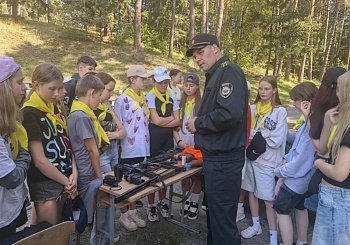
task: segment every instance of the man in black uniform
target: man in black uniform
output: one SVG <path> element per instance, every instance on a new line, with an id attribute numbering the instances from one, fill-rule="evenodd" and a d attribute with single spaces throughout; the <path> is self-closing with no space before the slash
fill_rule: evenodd
<path id="1" fill-rule="evenodd" d="M 198 116 L 188 121 L 186 126 L 189 131 L 195 134 L 195 147 L 201 150 L 204 162 L 203 165 L 205 181 L 205 189 L 207 205 L 207 223 L 208 229 L 207 244 L 224 245 L 241 245 L 240 236 L 237 229 L 236 222 L 236 214 L 241 185 L 242 171 L 245 160 L 245 148 L 247 133 L 247 122 L 248 94 L 245 76 L 241 68 L 236 64 L 231 63 L 228 57 L 222 55 L 219 45 L 217 37 L 209 34 L 201 34 L 194 37 L 191 41 L 191 45 L 185 54 L 189 57 L 193 56 L 200 68 L 206 72 L 206 79 L 203 97 Z"/>

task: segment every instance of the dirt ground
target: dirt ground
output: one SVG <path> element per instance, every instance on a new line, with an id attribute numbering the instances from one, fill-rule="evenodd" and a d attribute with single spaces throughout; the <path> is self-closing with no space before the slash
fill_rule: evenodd
<path id="1" fill-rule="evenodd" d="M 144 198 L 140 200 L 145 204 L 144 207 L 138 209 L 142 216 L 147 222 L 147 226 L 136 231 L 130 232 L 119 224 L 120 210 L 117 209 L 115 215 L 115 232 L 122 238 L 118 244 L 127 245 L 156 245 L 160 244 L 169 245 L 193 245 L 206 244 L 207 229 L 206 224 L 206 212 L 200 209 L 197 220 L 184 219 L 186 224 L 200 230 L 200 234 L 194 233 L 165 220 L 160 215 L 160 221 L 152 223 L 147 220 L 146 212 L 145 207 L 148 199 Z M 260 202 L 260 221 L 263 229 L 263 233 L 250 239 L 242 239 L 242 244 L 247 245 L 269 245 L 269 230 L 266 218 L 264 202 Z M 245 207 L 246 218 L 237 223 L 239 231 L 243 230 L 252 224 L 247 195 L 246 196 L 244 207 Z M 299 118 L 300 114 L 294 107 L 287 108 L 289 126 Z M 308 239 L 311 242 L 315 213 L 309 211 L 310 226 L 309 224 Z M 81 244 L 85 245 L 89 244 L 89 240 L 91 231 L 88 227 L 81 236 Z M 173 217 L 178 220 L 180 219 L 179 211 L 182 205 L 178 204 L 173 204 Z M 174 185 L 176 191 L 180 192 L 180 185 L 178 183 Z M 200 198 L 200 203 L 202 202 L 203 194 L 202 192 Z M 28 211 L 28 216 L 30 217 L 30 211 Z M 279 234 L 279 242 L 281 238 Z"/>

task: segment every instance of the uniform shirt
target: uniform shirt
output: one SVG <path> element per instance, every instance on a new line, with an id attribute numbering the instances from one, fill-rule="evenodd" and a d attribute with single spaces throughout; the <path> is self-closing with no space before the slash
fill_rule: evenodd
<path id="1" fill-rule="evenodd" d="M 22 109 L 23 113 L 23 125 L 27 132 L 28 136 L 28 142 L 35 141 L 41 141 L 46 158 L 63 174 L 68 178 L 72 172 L 72 152 L 69 138 L 67 133 L 60 125 L 56 125 L 57 129 L 56 133 L 51 121 L 46 117 L 46 113 L 32 107 L 26 107 Z M 36 167 L 32 159 L 28 172 L 28 179 L 34 182 L 45 181 L 50 180 Z"/>
<path id="2" fill-rule="evenodd" d="M 122 150 L 121 151 L 121 158 L 125 159 L 128 158 L 134 158 L 141 157 L 150 156 L 150 138 L 148 124 L 148 120 L 144 106 L 142 104 L 135 112 L 134 107 L 138 103 L 129 96 L 125 94 L 121 94 L 115 101 L 114 111 L 116 115 L 120 119 L 126 130 L 126 137 L 120 140 Z"/>
<path id="3" fill-rule="evenodd" d="M 231 63 L 228 57 L 224 56 L 217 61 L 207 72 L 204 92 L 201 105 L 198 113 L 198 117 L 195 121 L 195 127 L 197 131 L 194 135 L 195 142 L 195 146 L 202 151 L 203 156 L 207 155 L 230 154 L 238 152 L 241 154 L 246 149 L 247 125 L 248 93 L 246 80 L 242 69 L 236 64 Z"/>
<path id="4" fill-rule="evenodd" d="M 332 179 L 323 174 L 323 179 L 329 183 L 333 185 L 341 188 L 350 189 L 350 173 L 349 175 L 343 182 L 339 182 Z M 344 146 L 350 148 L 350 128 L 345 134 L 341 142 L 340 146 Z M 330 151 L 330 162 L 332 162 L 332 151 Z"/>

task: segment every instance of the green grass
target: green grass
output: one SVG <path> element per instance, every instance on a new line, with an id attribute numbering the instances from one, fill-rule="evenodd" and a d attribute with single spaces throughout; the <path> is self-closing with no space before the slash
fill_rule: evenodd
<path id="1" fill-rule="evenodd" d="M 87 32 L 83 30 L 47 23 L 25 20 L 15 23 L 10 18 L 0 17 L 0 31 L 2 38 L 0 45 L 0 56 L 13 56 L 16 62 L 21 65 L 25 77 L 25 81 L 30 81 L 32 72 L 36 65 L 45 62 L 53 63 L 62 71 L 63 75 L 69 77 L 76 72 L 76 61 L 79 56 L 88 55 L 94 58 L 98 64 L 96 71 L 103 71 L 112 75 L 117 81 L 115 93 L 116 97 L 120 94 L 123 86 L 127 84 L 126 73 L 127 69 L 132 65 L 141 64 L 150 72 L 156 67 L 161 65 L 166 67 L 170 70 L 175 68 L 183 71 L 183 73 L 195 72 L 200 76 L 202 87 L 204 86 L 205 77 L 198 67 L 192 59 L 188 59 L 181 54 L 174 53 L 174 59 L 170 59 L 165 55 L 153 48 L 143 47 L 142 53 L 136 53 L 132 51 L 132 42 L 117 45 L 113 45 L 107 42 L 100 42 L 99 34 L 92 31 Z M 298 83 L 294 80 L 288 81 L 279 80 L 279 92 L 283 105 L 291 105 L 288 91 Z M 259 82 L 255 77 L 264 74 L 264 70 L 261 68 L 249 69 L 251 70 L 244 69 L 247 79 L 252 83 L 252 93 L 251 100 L 254 100 Z M 150 82 L 146 89 L 150 89 L 152 85 Z"/>

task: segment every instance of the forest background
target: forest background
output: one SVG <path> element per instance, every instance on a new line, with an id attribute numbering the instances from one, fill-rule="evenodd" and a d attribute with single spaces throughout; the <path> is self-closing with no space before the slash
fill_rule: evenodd
<path id="1" fill-rule="evenodd" d="M 0 55 L 13 55 L 17 62 L 23 66 L 26 79 L 30 80 L 31 71 L 40 62 L 51 62 L 57 65 L 67 77 L 77 70 L 75 64 L 77 58 L 82 55 L 91 55 L 98 63 L 97 69 L 109 72 L 122 82 L 117 87 L 117 95 L 126 82 L 125 73 L 128 66 L 138 63 L 144 64 L 149 70 L 159 65 L 163 65 L 170 69 L 177 68 L 186 72 L 198 72 L 205 79 L 193 60 L 185 57 L 189 41 L 195 35 L 201 33 L 209 33 L 217 35 L 224 53 L 243 68 L 255 88 L 260 77 L 268 74 L 276 76 L 280 80 L 282 99 L 289 104 L 288 92 L 294 85 L 303 81 L 313 81 L 318 82 L 328 67 L 339 66 L 349 69 L 350 57 L 350 0 L 163 0 L 15 0 L 0 0 L 0 32 L 1 38 Z"/>

